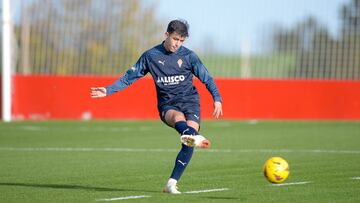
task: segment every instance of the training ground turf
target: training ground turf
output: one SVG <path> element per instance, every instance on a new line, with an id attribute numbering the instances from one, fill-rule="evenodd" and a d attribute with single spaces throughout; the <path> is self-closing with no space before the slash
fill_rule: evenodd
<path id="1" fill-rule="evenodd" d="M 360 122 L 328 122 L 250 121 L 203 121 L 201 133 L 212 141 L 212 150 L 196 150 L 192 160 L 179 183 L 180 192 L 189 192 L 179 195 L 169 195 L 161 192 L 173 167 L 175 158 L 179 149 L 179 135 L 172 129 L 157 121 L 101 121 L 79 122 L 71 121 L 63 122 L 26 122 L 0 123 L 0 202 L 103 202 L 108 201 L 125 202 L 360 202 Z M 288 160 L 290 167 L 290 176 L 284 185 L 272 185 L 265 180 L 262 173 L 263 164 L 270 156 L 281 156 Z"/>

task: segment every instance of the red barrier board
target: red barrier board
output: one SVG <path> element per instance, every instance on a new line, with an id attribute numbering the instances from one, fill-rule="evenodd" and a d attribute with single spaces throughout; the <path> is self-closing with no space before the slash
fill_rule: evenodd
<path id="1" fill-rule="evenodd" d="M 54 76 L 34 75 L 28 76 L 16 75 L 13 79 L 13 101 L 12 114 L 16 120 L 71 119 L 158 119 L 155 87 L 150 77 L 142 78 L 126 89 L 108 97 L 97 99 L 90 99 L 90 87 L 106 86 L 118 79 L 116 77 L 74 76 Z M 215 81 L 223 98 L 224 119 L 321 119 L 360 120 L 360 81 L 304 80 L 256 80 L 222 79 L 217 78 Z M 195 79 L 196 85 L 201 97 L 202 119 L 211 119 L 213 104 L 211 96 L 207 91 L 204 85 Z"/>

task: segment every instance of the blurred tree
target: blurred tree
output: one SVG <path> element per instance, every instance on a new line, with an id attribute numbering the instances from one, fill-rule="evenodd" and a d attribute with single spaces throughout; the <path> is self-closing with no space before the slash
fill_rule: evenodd
<path id="1" fill-rule="evenodd" d="M 322 48 L 331 41 L 330 37 L 326 28 L 319 23 L 314 17 L 308 17 L 308 18 L 289 29 L 280 28 L 276 29 L 273 35 L 274 51 L 281 54 L 286 55 L 291 55 L 295 56 L 296 63 L 294 68 L 292 69 L 289 68 L 289 73 L 288 73 L 290 77 L 300 77 L 309 78 L 314 77 L 314 68 L 320 69 L 319 64 L 323 63 L 317 59 L 321 55 L 318 51 L 323 51 Z"/>
<path id="2" fill-rule="evenodd" d="M 292 28 L 288 29 L 280 27 L 274 30 L 273 37 L 273 47 L 275 52 L 286 55 L 290 54 L 295 56 L 296 64 L 294 68 L 289 68 L 289 76 L 292 77 L 342 79 L 360 79 L 360 0 L 353 0 L 342 6 L 340 11 L 341 23 L 341 34 L 339 38 L 332 37 L 329 33 L 327 28 L 323 26 L 313 17 L 309 17 Z"/>
<path id="3" fill-rule="evenodd" d="M 360 0 L 352 0 L 347 4 L 343 5 L 340 10 L 341 28 L 341 37 L 338 47 L 340 47 L 338 54 L 342 58 L 341 65 L 343 68 L 342 75 L 349 78 L 356 79 L 360 80 Z"/>
<path id="4" fill-rule="evenodd" d="M 351 30 L 356 33 L 360 33 L 360 0 L 352 0 L 351 2 L 342 6 L 340 10 L 340 14 L 342 31 L 343 34 L 346 34 L 348 30 Z"/>
<path id="5" fill-rule="evenodd" d="M 27 21 L 19 28 L 22 33 L 20 42 L 22 50 L 21 60 L 26 62 L 19 64 L 29 64 L 31 70 L 26 72 L 38 73 L 61 74 L 117 74 L 121 73 L 135 63 L 141 52 L 158 43 L 161 38 L 161 25 L 155 17 L 154 7 L 150 5 L 143 6 L 141 0 L 64 0 L 35 0 L 26 4 L 23 11 L 22 22 Z M 25 40 L 27 36 L 30 40 Z M 21 72 L 25 68 L 20 68 Z"/>

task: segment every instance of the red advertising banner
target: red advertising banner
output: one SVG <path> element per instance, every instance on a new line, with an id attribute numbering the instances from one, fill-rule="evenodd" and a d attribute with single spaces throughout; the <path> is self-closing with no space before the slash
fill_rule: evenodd
<path id="1" fill-rule="evenodd" d="M 72 76 L 54 76 L 34 75 L 28 76 L 16 75 L 13 79 L 13 87 L 12 114 L 14 119 L 21 120 L 72 119 L 158 119 L 155 87 L 150 77 L 142 78 L 126 89 L 108 97 L 97 99 L 90 98 L 90 87 L 106 86 L 115 81 L 118 77 Z M 312 80 L 259 80 L 223 79 L 217 78 L 215 81 L 223 98 L 224 119 L 299 119 L 303 120 L 316 119 L 360 120 L 360 81 Z M 201 82 L 194 80 L 201 97 L 202 119 L 211 119 L 213 103 L 211 96 Z"/>

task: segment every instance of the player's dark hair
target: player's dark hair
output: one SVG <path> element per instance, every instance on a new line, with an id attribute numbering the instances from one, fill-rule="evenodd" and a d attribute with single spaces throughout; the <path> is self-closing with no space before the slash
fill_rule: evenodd
<path id="1" fill-rule="evenodd" d="M 186 20 L 182 20 L 178 19 L 179 20 L 173 20 L 168 24 L 167 31 L 169 34 L 173 34 L 171 33 L 175 32 L 181 36 L 182 37 L 187 37 L 189 36 L 188 31 L 189 29 L 189 25 Z"/>

